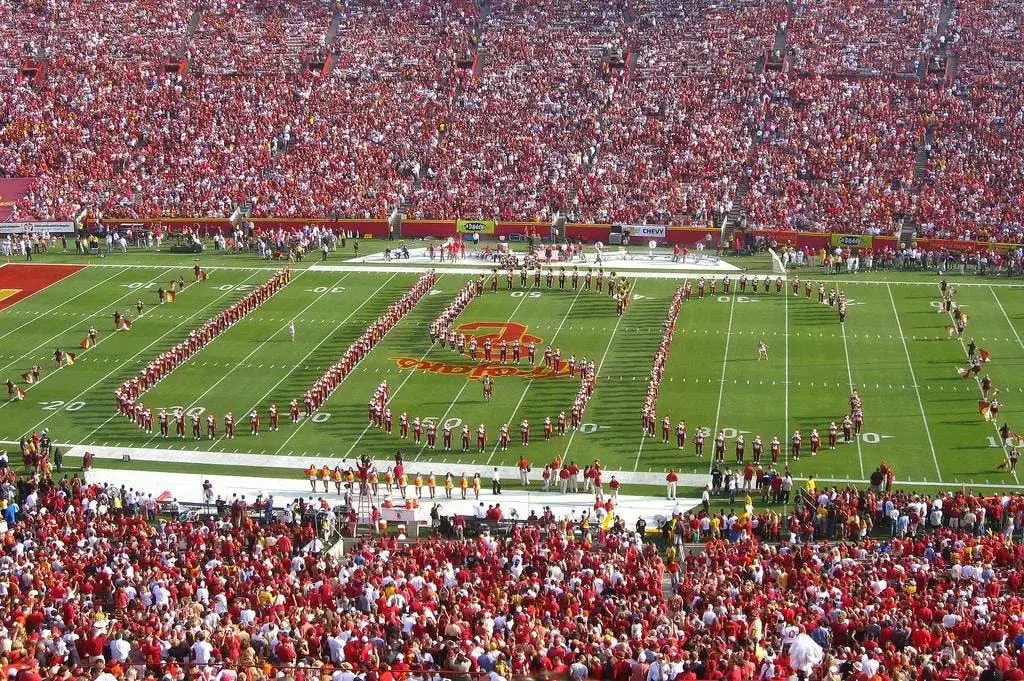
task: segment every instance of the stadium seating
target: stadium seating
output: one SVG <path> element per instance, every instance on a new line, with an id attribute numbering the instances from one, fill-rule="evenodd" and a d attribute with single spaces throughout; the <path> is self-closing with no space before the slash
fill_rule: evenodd
<path id="1" fill-rule="evenodd" d="M 13 211 L 19 218 L 70 219 L 83 205 L 106 217 L 226 216 L 242 205 L 254 216 L 383 218 L 399 206 L 412 218 L 551 220 L 556 212 L 575 220 L 717 225 L 728 215 L 755 229 L 897 233 L 905 223 L 917 227 L 919 235 L 1017 241 L 1024 235 L 1020 202 L 1024 43 L 1017 4 L 1005 0 L 985 0 L 956 7 L 937 0 L 835 3 L 752 0 L 723 4 L 645 0 L 597 5 L 536 0 L 443 3 L 358 0 L 334 7 L 312 0 L 280 6 L 258 0 L 206 3 L 111 0 L 89 7 L 65 0 L 52 3 L 6 3 L 0 14 L 0 176 L 37 178 Z"/>

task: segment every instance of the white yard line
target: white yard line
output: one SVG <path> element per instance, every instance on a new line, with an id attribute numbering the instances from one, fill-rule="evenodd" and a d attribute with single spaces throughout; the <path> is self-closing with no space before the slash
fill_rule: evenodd
<path id="1" fill-rule="evenodd" d="M 289 369 L 287 373 L 276 383 L 249 409 L 240 413 L 244 415 L 259 408 L 260 404 L 268 397 L 300 366 L 318 349 L 326 342 L 379 292 L 393 280 L 395 275 L 391 276 L 374 293 L 367 297 L 364 301 L 342 320 L 318 343 L 303 357 Z M 296 431 L 301 428 L 304 422 L 312 419 L 303 419 L 296 428 Z M 284 444 L 291 440 L 295 433 L 293 432 L 286 440 Z M 334 286 L 341 283 L 347 277 L 342 277 Z M 224 439 L 223 434 L 214 444 L 218 443 Z M 318 298 L 312 302 L 316 302 L 321 298 Z M 330 289 L 324 293 L 329 293 Z"/>
<path id="2" fill-rule="evenodd" d="M 202 307 L 196 310 L 181 322 L 168 330 L 131 356 L 116 366 L 109 372 L 72 398 L 68 402 L 78 401 L 82 397 L 128 365 L 145 352 L 171 334 L 190 322 L 202 312 L 222 299 L 236 289 L 232 288 L 224 292 Z M 112 421 L 118 416 L 120 412 L 116 412 L 82 439 L 86 441 Z M 33 432 L 59 412 L 54 411 L 26 432 Z M 259 272 L 255 272 L 239 282 L 243 284 L 256 276 Z"/>
<path id="3" fill-rule="evenodd" d="M 400 383 L 392 393 L 390 393 L 388 404 L 394 399 L 394 397 L 411 378 L 416 372 L 415 368 L 409 370 L 409 372 L 405 379 Z M 367 426 L 353 443 L 342 458 L 345 459 L 352 452 L 372 426 L 372 424 Z M 274 454 L 280 454 L 280 453 L 295 434 L 294 432 L 281 446 Z M 420 359 L 421 363 L 425 359 L 436 346 L 433 344 L 431 344 L 427 351 Z M 444 274 L 439 273 L 434 283 L 436 287 L 436 285 L 443 275 Z M 297 433 L 299 428 L 309 419 L 304 419 L 299 425 L 299 427 L 297 427 L 295 432 Z M 383 337 L 374 348 L 375 350 L 383 341 Z M 392 330 L 397 327 L 401 322 L 401 321 L 390 329 Z"/>
<path id="4" fill-rule="evenodd" d="M 790 362 L 789 339 L 790 335 L 788 310 L 789 312 L 789 281 L 784 282 L 784 353 L 785 357 L 784 388 L 784 437 L 789 437 L 791 434 L 789 427 L 790 421 Z"/>
<path id="5" fill-rule="evenodd" d="M 39 320 L 47 318 L 49 314 L 68 304 L 128 271 L 123 269 L 110 277 L 99 282 L 91 287 L 55 306 L 46 313 L 35 315 L 26 322 L 0 336 L 1 340 Z M 110 307 L 111 302 L 107 301 L 104 306 L 95 312 L 83 316 L 78 321 L 57 334 L 29 350 L 17 358 L 12 362 L 0 367 L 0 373 L 4 372 L 39 349 L 50 344 L 61 335 L 79 327 L 82 322 L 86 321 L 98 314 L 102 313 Z"/>
<path id="6" fill-rule="evenodd" d="M 57 374 L 64 369 L 68 367 L 65 364 L 64 366 L 58 367 L 42 376 L 39 380 L 32 384 L 26 386 L 24 390 L 27 393 L 42 383 L 46 380 Z M 105 334 L 96 341 L 96 343 L 90 346 L 89 350 L 84 351 L 80 354 L 90 351 L 101 343 L 108 339 L 116 336 L 118 332 L 112 332 L 114 333 Z M 137 320 L 145 316 L 149 312 L 160 307 L 157 305 L 148 307 L 140 314 L 134 319 Z M 14 401 L 9 400 L 0 404 L 0 410 L 5 408 L 14 402 Z M 78 326 L 76 325 L 67 329 L 69 330 Z M 166 276 L 166 273 L 158 276 Z M 212 272 L 215 268 L 211 269 L 211 273 Z M 156 280 L 154 278 L 151 282 Z M 115 300 L 121 300 L 119 298 Z M 61 332 L 62 334 L 65 332 Z"/>
<path id="7" fill-rule="evenodd" d="M 642 432 L 641 439 L 635 459 L 633 471 L 637 471 L 639 463 L 645 443 L 648 438 L 646 432 Z M 685 286 L 688 280 L 684 280 L 681 286 Z M 666 356 L 666 368 L 667 370 L 668 357 L 668 353 Z M 671 351 L 671 342 L 667 352 L 667 353 Z M 670 308 L 674 300 L 673 298 L 670 302 Z M 680 316 L 682 313 L 682 308 L 680 311 Z M 659 401 L 660 399 L 660 392 L 659 394 Z"/>
<path id="8" fill-rule="evenodd" d="M 1024 349 L 1024 343 L 1018 333 L 1014 325 L 997 295 L 994 288 L 990 285 L 989 287 L 990 291 L 995 299 L 999 308 L 1007 322 L 1018 344 Z"/>
<path id="9" fill-rule="evenodd" d="M 942 476 L 927 417 L 923 404 L 918 383 L 904 333 L 890 285 L 887 285 L 887 290 L 893 310 L 902 344 L 904 348 L 909 370 L 917 399 L 926 435 L 936 470 L 939 482 L 942 482 Z"/>
<path id="10" fill-rule="evenodd" d="M 851 393 L 855 390 L 855 386 L 852 375 L 852 365 L 850 359 L 845 324 L 840 323 L 841 333 L 844 347 L 844 351 L 848 373 L 848 380 Z M 860 467 L 860 474 L 863 479 L 865 473 L 864 462 L 862 450 L 862 444 L 860 434 L 855 437 Z M 912 381 L 916 385 L 916 378 Z"/>
<path id="11" fill-rule="evenodd" d="M 237 369 L 244 365 L 250 358 L 261 350 L 280 333 L 286 330 L 291 320 L 299 317 L 308 310 L 330 292 L 332 288 L 337 286 L 345 279 L 347 274 L 329 287 L 267 338 L 254 347 L 250 353 L 234 364 L 216 381 L 200 394 L 193 402 L 182 410 L 186 414 L 195 407 L 199 406 L 199 402 L 232 374 Z M 289 286 L 309 270 L 307 269 L 300 272 L 290 281 Z M 236 425 L 243 426 L 242 419 L 250 410 L 242 412 Z M 144 448 L 160 436 L 154 434 L 143 446 Z M 250 319 L 256 311 L 242 319 Z M 224 438 L 221 436 L 214 444 L 218 443 Z M 225 335 L 226 331 L 217 337 Z"/>
<path id="12" fill-rule="evenodd" d="M 470 381 L 467 379 L 449 405 L 437 424 L 439 426 L 443 426 L 449 415 L 457 403 L 463 393 L 470 386 Z M 530 297 L 524 292 L 519 301 L 506 321 L 507 324 L 512 321 L 515 317 L 523 303 Z M 427 445 L 425 443 L 417 452 L 413 460 L 414 463 L 418 461 Z M 462 313 L 465 313 L 465 308 Z"/>
<path id="13" fill-rule="evenodd" d="M 725 347 L 722 365 L 722 370 L 720 378 L 720 392 L 717 404 L 714 428 L 712 430 L 709 436 L 712 440 L 712 447 L 714 439 L 717 435 L 725 387 L 725 379 L 729 352 L 729 348 L 733 324 L 736 299 L 736 292 L 735 288 L 731 296 L 729 320 L 725 337 Z M 715 462 L 714 450 L 712 449 L 712 454 L 709 466 L 709 475 L 714 468 Z"/>
<path id="14" fill-rule="evenodd" d="M 1006 449 L 1005 443 L 1000 435 L 998 423 L 992 421 L 993 426 L 997 434 L 995 438 L 1003 452 L 1006 460 L 1009 461 L 1009 453 Z M 968 357 L 967 347 L 963 340 L 962 336 L 958 336 L 958 340 L 964 353 L 965 357 Z M 981 380 L 978 376 L 973 376 L 979 390 L 979 395 L 983 396 Z M 1011 471 L 1015 481 L 1019 482 L 1017 471 Z M 948 314 L 950 321 L 956 323 L 951 310 Z M 1009 323 L 1009 318 L 1004 311 L 1003 313 Z M 1010 324 L 1011 328 L 1016 333 L 1011 322 Z"/>
<path id="15" fill-rule="evenodd" d="M 569 316 L 584 289 L 580 288 L 578 290 L 555 332 L 550 340 L 548 344 L 549 347 L 553 345 Z M 532 380 L 527 381 L 522 394 L 513 410 L 511 416 L 507 422 L 512 424 L 528 393 L 533 384 Z M 484 465 L 489 465 L 498 449 L 500 442 L 499 438 L 495 436 L 495 443 L 493 448 Z M 603 293 L 598 296 L 604 297 Z"/>
<path id="16" fill-rule="evenodd" d="M 597 390 L 598 380 L 615 337 L 622 321 L 628 312 L 619 317 L 609 337 L 602 357 L 595 370 L 595 391 Z M 577 430 L 571 429 L 570 435 L 560 459 L 564 461 L 568 452 L 570 449 Z M 634 281 L 633 294 L 635 294 L 637 288 Z M 580 417 L 582 422 L 583 413 L 581 413 Z"/>

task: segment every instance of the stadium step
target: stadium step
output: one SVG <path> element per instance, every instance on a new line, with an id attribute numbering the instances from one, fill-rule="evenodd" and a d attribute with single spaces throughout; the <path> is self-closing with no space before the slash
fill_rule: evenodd
<path id="1" fill-rule="evenodd" d="M 930 151 L 934 138 L 934 126 L 928 125 L 918 145 L 914 173 L 914 180 L 917 190 L 920 191 L 921 184 L 927 179 L 927 165 L 930 155 Z"/>
<path id="2" fill-rule="evenodd" d="M 663 581 L 662 585 L 663 589 L 663 596 L 666 601 L 670 600 L 674 594 L 670 577 L 667 573 L 663 575 Z"/>

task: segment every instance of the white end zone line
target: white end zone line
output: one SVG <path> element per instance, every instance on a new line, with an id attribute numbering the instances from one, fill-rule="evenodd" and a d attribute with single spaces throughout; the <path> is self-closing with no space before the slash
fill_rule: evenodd
<path id="1" fill-rule="evenodd" d="M 48 312 L 53 312 L 112 280 L 128 270 L 123 269 L 122 270 L 73 296 L 52 308 Z M 45 313 L 33 317 L 24 323 L 5 333 L 0 336 L 1 340 L 37 321 L 46 317 Z M 15 361 L 0 368 L 1 373 L 40 348 L 48 344 L 58 336 L 54 336 L 44 342 L 34 347 Z M 80 320 L 57 335 L 65 333 L 75 328 L 84 321 L 98 314 L 109 307 L 109 303 L 97 312 L 84 316 Z M 64 279 L 52 283 L 21 300 L 17 304 L 59 283 Z"/>
<path id="2" fill-rule="evenodd" d="M 603 354 L 599 363 L 595 371 L 595 391 L 597 388 L 597 381 L 600 377 L 603 367 L 619 327 L 627 312 L 619 317 L 610 335 Z M 572 428 L 570 434 L 560 458 L 561 462 L 565 460 L 567 454 L 570 449 L 577 430 Z M 633 286 L 632 292 L 634 295 L 638 287 Z M 583 414 L 581 413 L 580 417 L 582 421 Z M 632 275 L 628 278 L 633 279 Z"/>
<path id="3" fill-rule="evenodd" d="M 46 380 L 50 378 L 66 368 L 67 364 L 47 373 L 34 383 L 26 386 L 25 390 L 26 394 Z M 90 350 L 94 348 L 104 341 L 117 335 L 118 331 L 112 332 L 114 333 L 106 334 L 97 340 L 96 343 L 90 346 Z M 58 336 L 63 334 L 77 327 L 76 323 L 53 337 L 46 343 L 44 345 L 51 343 Z M 146 308 L 135 320 L 142 318 L 149 312 L 159 307 L 157 304 Z M 9 400 L 0 404 L 0 409 L 6 408 L 16 400 Z M 114 302 L 132 294 L 130 293 L 115 299 Z M 17 361 L 19 361 L 32 352 L 31 352 L 21 356 Z M 166 276 L 166 271 L 157 277 Z M 157 279 L 155 278 L 146 283 L 151 283 Z M 102 309 L 109 309 L 109 304 Z M 103 310 L 89 316 L 94 316 Z M 41 345 L 33 349 L 34 350 L 43 346 Z M 0 370 L 1 371 L 7 367 L 2 367 Z M 215 270 L 215 268 L 211 268 L 211 272 Z M 14 363 L 7 365 L 11 367 Z M 169 272 L 171 268 L 167 268 Z"/>
<path id="4" fill-rule="evenodd" d="M 900 337 L 904 348 L 912 383 L 914 387 L 926 435 L 936 470 L 939 482 L 942 482 L 942 477 L 937 456 L 931 434 L 927 416 L 923 404 L 907 343 L 903 331 L 899 315 L 892 292 L 891 286 L 886 285 L 887 291 L 889 296 L 896 321 Z"/>
<path id="5" fill-rule="evenodd" d="M 81 392 L 69 401 L 76 401 L 87 393 L 132 362 L 146 351 L 183 326 L 192 321 L 201 313 L 234 291 L 237 287 L 232 287 L 205 305 L 196 310 L 182 321 L 152 341 Z M 83 438 L 87 440 L 117 417 L 120 412 L 116 412 Z M 41 425 L 58 412 L 55 411 L 31 428 L 29 432 L 36 430 Z M 256 276 L 259 272 L 254 272 L 238 283 L 244 284 Z"/>

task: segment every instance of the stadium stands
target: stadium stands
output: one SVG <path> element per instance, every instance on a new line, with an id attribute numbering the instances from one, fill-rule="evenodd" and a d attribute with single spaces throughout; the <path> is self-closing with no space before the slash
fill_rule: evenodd
<path id="1" fill-rule="evenodd" d="M 254 216 L 383 218 L 398 206 L 411 217 L 549 220 L 558 212 L 575 220 L 721 225 L 722 220 L 764 230 L 862 231 L 893 235 L 909 224 L 920 235 L 1018 241 L 1024 234 L 1020 204 L 1021 99 L 1024 95 L 1019 5 L 1005 0 L 974 3 L 853 1 L 841 7 L 826 2 L 625 0 L 597 5 L 533 0 L 446 3 L 361 0 L 333 6 L 312 0 L 280 6 L 256 0 L 207 4 L 114 0 L 89 7 L 66 1 L 53 3 L 6 3 L 0 10 L 0 176 L 35 178 L 32 191 L 15 203 L 19 218 L 68 219 L 83 205 L 105 217 L 226 216 L 242 205 Z"/>

